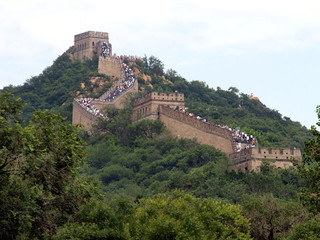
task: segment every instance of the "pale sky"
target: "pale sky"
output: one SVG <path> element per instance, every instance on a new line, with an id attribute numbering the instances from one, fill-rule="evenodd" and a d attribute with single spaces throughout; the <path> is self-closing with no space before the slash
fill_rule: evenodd
<path id="1" fill-rule="evenodd" d="M 93 0 L 0 0 L 0 89 L 9 85 L 21 85 L 32 76 L 36 76 L 53 63 L 56 58 L 73 45 L 74 35 L 90 30 L 108 32 L 113 51 L 118 55 L 157 56 L 164 64 L 166 69 L 172 68 L 189 81 L 198 80 L 205 82 L 211 87 L 215 88 L 219 87 L 226 90 L 230 87 L 237 87 L 240 92 L 248 94 L 252 93 L 270 108 L 278 111 L 283 115 L 300 122 L 308 128 L 318 122 L 315 110 L 320 103 L 319 91 L 320 87 L 320 0 L 314 0 L 240 0 L 164 0 L 160 1 L 144 0 L 123 0 L 117 1 Z"/>

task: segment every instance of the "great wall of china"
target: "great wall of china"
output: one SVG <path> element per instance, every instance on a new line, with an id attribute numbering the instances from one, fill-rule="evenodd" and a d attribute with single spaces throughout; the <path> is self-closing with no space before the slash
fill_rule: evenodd
<path id="1" fill-rule="evenodd" d="M 287 168 L 293 165 L 291 159 L 301 160 L 301 153 L 300 149 L 292 149 L 288 148 L 282 149 L 274 148 L 270 149 L 266 148 L 260 148 L 257 146 L 246 149 L 237 150 L 235 141 L 230 130 L 207 122 L 200 121 L 176 110 L 184 107 L 184 97 L 183 93 L 158 93 L 152 92 L 134 100 L 133 120 L 153 119 L 162 121 L 165 125 L 172 135 L 183 138 L 196 139 L 200 143 L 209 145 L 220 150 L 226 154 L 230 159 L 229 168 L 238 171 L 258 171 L 261 164 L 265 161 L 270 161 L 273 166 L 280 168 Z M 131 85 L 120 94 L 110 100 L 106 101 L 107 97 L 126 81 L 127 69 L 125 72 L 122 60 L 118 57 L 112 55 L 112 51 L 108 33 L 89 31 L 75 36 L 74 45 L 75 51 L 72 56 L 73 59 L 78 59 L 83 60 L 92 58 L 94 56 L 99 56 L 98 72 L 102 73 L 118 79 L 110 89 L 97 99 L 90 99 L 89 102 L 95 109 L 94 111 L 87 106 L 83 106 L 76 98 L 73 103 L 73 115 L 72 124 L 83 124 L 85 129 L 89 130 L 99 117 L 98 113 L 105 107 L 111 105 L 117 108 L 122 108 L 126 105 L 130 95 L 134 93 L 138 92 L 138 82 L 135 78 Z M 109 48 L 107 54 L 104 54 L 105 50 L 101 48 L 103 42 L 108 44 Z"/>

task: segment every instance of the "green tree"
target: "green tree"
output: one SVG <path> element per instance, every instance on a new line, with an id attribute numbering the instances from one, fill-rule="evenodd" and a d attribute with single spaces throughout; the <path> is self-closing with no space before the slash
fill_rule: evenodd
<path id="1" fill-rule="evenodd" d="M 53 236 L 52 240 L 83 240 L 120 240 L 129 239 L 129 234 L 126 223 L 128 222 L 127 218 L 131 215 L 132 209 L 127 201 L 119 200 L 114 208 L 108 205 L 102 201 L 93 200 L 84 205 L 81 207 L 79 212 L 73 217 L 73 220 L 58 229 L 57 233 Z"/>
<path id="2" fill-rule="evenodd" d="M 151 56 L 148 58 L 145 56 L 143 59 L 145 69 L 149 72 L 146 72 L 150 74 L 163 75 L 164 73 L 164 66 L 162 62 L 160 60 L 153 56 Z"/>
<path id="3" fill-rule="evenodd" d="M 301 176 L 305 179 L 308 187 L 304 188 L 300 196 L 302 200 L 310 209 L 312 211 L 316 213 L 320 213 L 320 132 L 313 125 L 311 129 L 314 136 L 314 138 L 306 142 L 303 156 L 302 163 L 298 167 L 299 172 Z M 320 104 L 317 108 L 317 112 L 319 121 L 315 124 L 320 128 Z"/>
<path id="4" fill-rule="evenodd" d="M 84 156 L 83 143 L 76 134 L 76 129 L 69 124 L 65 124 L 62 117 L 48 112 L 37 111 L 28 125 L 24 127 L 20 126 L 17 116 L 21 107 L 20 101 L 8 93 L 0 97 L 1 104 L 0 109 L 0 162 L 1 166 L 0 173 L 0 236 L 4 239 L 43 239 L 47 235 L 53 234 L 58 226 L 63 224 L 68 220 L 69 216 L 75 213 L 80 205 L 90 198 L 93 192 L 89 184 L 81 177 L 76 174 L 76 169 L 82 162 Z"/>
<path id="5" fill-rule="evenodd" d="M 282 200 L 274 198 L 271 194 L 260 195 L 249 195 L 243 200 L 241 204 L 244 210 L 244 216 L 250 219 L 251 227 L 251 235 L 256 239 L 267 240 L 271 240 L 276 239 L 285 235 L 295 224 L 303 222 L 307 216 L 307 212 L 297 201 Z"/>
<path id="6" fill-rule="evenodd" d="M 203 199 L 197 198 L 179 191 L 176 191 L 170 194 L 159 194 L 147 199 L 140 199 L 134 215 L 134 221 L 130 227 L 130 231 L 133 239 L 250 239 L 249 232 L 249 225 L 248 220 L 242 217 L 240 207 L 224 203 L 210 199 Z"/>
<path id="7" fill-rule="evenodd" d="M 308 220 L 307 222 L 296 225 L 293 232 L 289 237 L 288 239 L 291 240 L 309 240 L 320 239 L 320 216 L 318 216 L 313 219 Z"/>

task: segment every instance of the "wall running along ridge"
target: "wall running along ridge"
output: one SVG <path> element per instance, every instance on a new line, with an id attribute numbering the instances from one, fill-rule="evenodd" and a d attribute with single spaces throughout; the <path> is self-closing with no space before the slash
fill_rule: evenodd
<path id="1" fill-rule="evenodd" d="M 174 136 L 191 139 L 194 138 L 200 143 L 209 145 L 224 152 L 230 157 L 231 161 L 229 165 L 231 169 L 238 171 L 260 171 L 261 164 L 266 161 L 270 161 L 273 166 L 281 168 L 287 168 L 293 165 L 292 159 L 299 161 L 301 160 L 301 153 L 300 149 L 295 149 L 283 148 L 285 149 L 271 148 L 273 149 L 255 147 L 241 150 L 240 152 L 236 152 L 236 146 L 231 132 L 227 129 L 195 119 L 174 109 L 184 108 L 184 93 L 157 93 L 153 92 L 135 100 L 132 118 L 135 121 L 146 119 L 161 120 Z M 95 56 L 99 57 L 98 72 L 118 79 L 109 90 L 98 99 L 90 101 L 96 108 L 100 110 L 107 106 L 113 106 L 116 108 L 125 108 L 132 93 L 138 92 L 138 82 L 136 78 L 134 85 L 118 96 L 111 101 L 103 101 L 122 81 L 126 77 L 122 68 L 122 60 L 118 57 L 112 55 L 111 48 L 109 57 L 102 57 L 101 43 L 105 42 L 109 44 L 109 33 L 89 31 L 75 35 L 74 44 L 74 52 L 71 58 L 81 60 L 90 59 Z M 97 116 L 83 108 L 75 99 L 73 105 L 73 111 L 72 124 L 82 124 L 87 131 L 91 132 L 93 124 L 98 120 Z"/>
<path id="2" fill-rule="evenodd" d="M 234 145 L 232 136 L 231 132 L 226 129 L 221 128 L 217 126 L 200 121 L 177 111 L 168 107 L 163 106 L 159 106 L 159 120 L 161 120 L 170 131 L 174 135 L 183 138 L 187 138 L 191 139 L 195 138 L 199 143 L 209 145 L 215 148 L 220 150 L 228 155 L 234 152 L 235 145 Z"/>

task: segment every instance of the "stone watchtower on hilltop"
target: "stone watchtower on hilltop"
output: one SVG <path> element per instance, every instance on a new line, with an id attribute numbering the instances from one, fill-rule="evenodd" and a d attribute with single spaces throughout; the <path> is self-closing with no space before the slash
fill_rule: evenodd
<path id="1" fill-rule="evenodd" d="M 109 48 L 109 56 L 112 56 L 112 47 L 109 41 L 109 34 L 105 32 L 87 31 L 88 32 L 81 33 L 74 36 L 74 46 L 75 50 L 74 55 L 75 59 L 78 59 L 82 61 L 86 59 L 90 59 L 94 57 L 95 56 L 100 56 L 102 55 L 102 51 L 103 43 L 107 44 Z"/>
<path id="2" fill-rule="evenodd" d="M 88 32 L 81 33 L 74 36 L 74 49 L 73 58 L 78 60 L 83 61 L 87 59 L 92 59 L 94 56 L 99 58 L 98 68 L 98 72 L 115 78 L 119 80 L 122 78 L 121 61 L 117 56 L 112 56 L 112 46 L 109 40 L 109 34 L 105 32 L 87 31 Z"/>
<path id="3" fill-rule="evenodd" d="M 132 93 L 138 92 L 138 82 L 135 77 L 133 72 L 127 64 L 123 63 L 120 57 L 112 55 L 112 46 L 109 41 L 109 34 L 105 32 L 87 31 L 88 32 L 81 33 L 74 36 L 74 49 L 71 58 L 75 60 L 85 61 L 97 57 L 98 59 L 98 72 L 110 76 L 113 86 L 98 98 L 74 99 L 73 104 L 72 124 L 82 124 L 88 132 L 99 117 L 97 117 L 102 109 L 107 106 L 113 106 L 117 108 L 123 108 L 130 97 Z"/>

